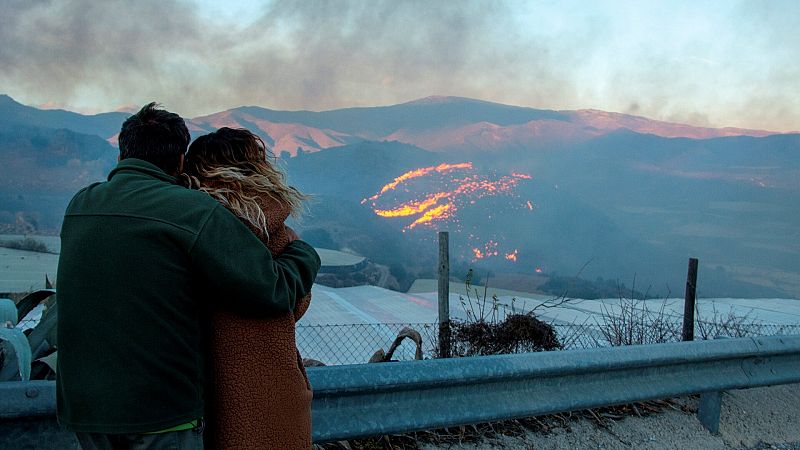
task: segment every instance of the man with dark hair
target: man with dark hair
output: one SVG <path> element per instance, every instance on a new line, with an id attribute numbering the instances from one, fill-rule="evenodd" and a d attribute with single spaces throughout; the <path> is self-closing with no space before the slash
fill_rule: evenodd
<path id="1" fill-rule="evenodd" d="M 118 140 L 120 153 L 118 159 L 137 158 L 150 162 L 168 174 L 175 174 L 182 165 L 183 158 L 190 141 L 190 136 L 184 121 L 179 115 L 157 108 L 157 104 L 153 102 L 143 107 L 138 113 L 131 116 L 124 122 Z"/>
<path id="2" fill-rule="evenodd" d="M 259 239 L 237 218 L 207 194 L 185 188 L 176 182 L 190 138 L 183 119 L 150 103 L 124 122 L 119 138 L 120 162 L 104 182 L 92 184 L 78 192 L 67 207 L 61 233 L 62 245 L 58 271 L 58 342 L 57 401 L 59 422 L 76 433 L 83 448 L 202 448 L 202 427 L 209 306 L 224 308 L 252 318 L 267 317 L 292 312 L 295 301 L 309 292 L 321 262 L 314 249 L 288 230 L 294 241 L 275 259 Z"/>

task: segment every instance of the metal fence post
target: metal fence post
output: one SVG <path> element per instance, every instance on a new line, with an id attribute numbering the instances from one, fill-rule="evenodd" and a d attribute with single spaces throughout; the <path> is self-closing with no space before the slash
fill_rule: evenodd
<path id="1" fill-rule="evenodd" d="M 697 278 L 698 258 L 689 258 L 685 297 L 682 337 L 682 341 L 694 341 L 695 312 L 696 290 Z"/>
<path id="2" fill-rule="evenodd" d="M 444 358 L 449 358 L 451 354 L 450 325 L 449 302 L 449 232 L 438 232 L 439 248 L 438 287 L 438 312 L 439 334 L 438 340 L 439 346 L 439 357 Z"/>

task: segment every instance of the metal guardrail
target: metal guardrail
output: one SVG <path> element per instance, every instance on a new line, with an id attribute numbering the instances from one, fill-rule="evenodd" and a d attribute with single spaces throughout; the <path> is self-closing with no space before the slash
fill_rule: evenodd
<path id="1" fill-rule="evenodd" d="M 703 423 L 713 431 L 719 416 L 719 391 L 800 382 L 800 336 L 775 336 L 538 353 L 315 368 L 308 368 L 308 374 L 314 389 L 312 416 L 314 442 L 322 442 L 538 415 L 700 393 L 704 393 L 699 414 Z M 28 382 L 24 383 L 0 383 L 0 419 L 55 414 L 53 382 Z"/>
<path id="2" fill-rule="evenodd" d="M 800 336 L 731 339 L 527 354 L 509 355 L 345 367 L 334 367 L 309 372 L 314 388 L 313 424 L 315 441 L 326 441 L 515 418 L 721 390 L 800 382 Z"/>
<path id="3" fill-rule="evenodd" d="M 47 416 L 55 416 L 56 410 L 56 393 L 54 381 L 35 380 L 22 382 L 0 382 L 0 420 Z"/>

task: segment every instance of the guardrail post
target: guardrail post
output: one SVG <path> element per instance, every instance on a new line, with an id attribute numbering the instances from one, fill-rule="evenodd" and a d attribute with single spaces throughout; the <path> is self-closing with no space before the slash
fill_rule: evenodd
<path id="1" fill-rule="evenodd" d="M 439 357 L 448 359 L 451 355 L 450 325 L 449 302 L 449 232 L 439 232 L 438 236 L 439 242 L 438 292 L 438 312 L 439 334 L 438 338 L 439 352 Z"/>
<path id="2" fill-rule="evenodd" d="M 696 295 L 696 289 L 698 262 L 698 258 L 690 258 L 689 261 L 685 295 L 684 314 L 683 318 L 682 341 L 693 341 L 694 337 L 695 317 L 694 318 Z"/>
<path id="3" fill-rule="evenodd" d="M 721 405 L 722 391 L 709 391 L 700 394 L 699 406 L 697 414 L 698 418 L 701 423 L 711 434 L 719 434 L 719 427 L 721 411 Z M 717 336 L 714 340 L 722 340 L 729 339 L 727 336 Z"/>
<path id="4" fill-rule="evenodd" d="M 541 415 L 701 393 L 699 418 L 711 431 L 718 430 L 721 391 L 800 382 L 800 336 L 786 336 L 730 339 L 565 351 L 399 362 L 391 364 L 365 364 L 307 368 L 309 379 L 314 389 L 312 409 L 312 439 L 318 443 L 394 434 Z M 27 438 L 48 434 L 48 441 L 30 445 L 37 448 L 71 448 L 75 446 L 54 444 L 41 422 L 55 424 L 56 392 L 54 380 L 24 382 L 0 382 L 0 448 L 21 448 L 29 445 Z M 454 399 L 469 403 L 469 407 L 453 407 Z M 15 436 L 15 440 L 6 445 L 9 436 Z"/>
<path id="5" fill-rule="evenodd" d="M 719 434 L 719 427 L 721 411 L 721 401 L 722 393 L 719 391 L 701 393 L 700 398 L 698 412 L 698 418 L 701 423 L 711 434 Z"/>

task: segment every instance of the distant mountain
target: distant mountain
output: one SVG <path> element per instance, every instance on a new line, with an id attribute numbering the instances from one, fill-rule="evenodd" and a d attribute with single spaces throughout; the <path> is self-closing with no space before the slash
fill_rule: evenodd
<path id="1" fill-rule="evenodd" d="M 448 160 L 443 155 L 429 152 L 413 146 L 396 142 L 378 142 L 367 141 L 334 148 L 328 151 L 291 158 L 285 163 L 290 182 L 315 195 L 328 195 L 341 197 L 348 201 L 359 202 L 363 199 L 372 195 L 389 181 L 403 173 L 422 167 L 435 165 Z"/>
<path id="2" fill-rule="evenodd" d="M 620 130 L 628 130 L 643 134 L 650 134 L 662 137 L 681 137 L 699 139 L 705 139 L 721 137 L 741 136 L 762 137 L 777 133 L 768 131 L 736 128 L 731 127 L 719 128 L 700 127 L 682 124 L 653 120 L 638 116 L 603 111 L 599 110 L 587 109 L 588 110 L 567 111 L 571 122 L 581 126 L 594 128 L 606 132 Z"/>
<path id="3" fill-rule="evenodd" d="M 620 265 L 625 260 L 647 261 L 636 269 L 640 282 L 660 288 L 649 270 L 678 274 L 685 271 L 685 257 L 699 257 L 704 268 L 701 272 L 704 293 L 714 292 L 718 295 L 780 296 L 781 291 L 800 297 L 800 216 L 796 204 L 800 194 L 800 135 L 776 135 L 759 138 L 742 136 L 699 140 L 682 138 L 669 139 L 629 132 L 617 132 L 588 141 L 558 155 L 526 161 L 520 154 L 513 167 L 532 164 L 538 179 L 543 185 L 554 186 L 603 212 L 632 241 L 624 247 L 625 257 L 616 252 L 601 252 L 595 260 L 602 267 Z M 678 278 L 671 283 L 673 293 L 681 290 Z M 632 244 L 636 239 L 649 245 Z"/>
<path id="4" fill-rule="evenodd" d="M 236 110 L 231 110 L 189 121 L 190 132 L 195 136 L 213 131 L 221 127 L 246 128 L 259 135 L 277 156 L 282 152 L 287 152 L 292 156 L 297 156 L 297 148 L 305 152 L 315 152 L 323 149 L 345 145 L 365 140 L 359 137 L 328 129 L 317 128 L 300 123 L 284 123 L 265 120 L 258 115 Z"/>
<path id="5" fill-rule="evenodd" d="M 765 136 L 776 133 L 768 131 L 731 128 L 708 128 L 652 120 L 643 117 L 595 110 L 557 111 L 507 105 L 466 98 L 433 96 L 401 104 L 388 106 L 349 108 L 319 112 L 305 111 L 278 111 L 255 106 L 245 106 L 188 120 L 187 124 L 193 137 L 224 126 L 247 128 L 258 134 L 278 154 L 285 151 L 294 157 L 298 148 L 308 153 L 367 140 L 376 141 L 399 141 L 428 150 L 472 154 L 511 149 L 547 149 L 560 148 L 620 130 L 627 130 L 664 137 L 682 137 L 705 139 L 728 136 Z M 81 133 L 97 135 L 115 145 L 120 126 L 129 113 L 113 112 L 94 115 L 83 115 L 62 110 L 42 110 L 20 104 L 6 95 L 0 95 L 0 113 L 4 122 L 67 129 Z"/>
<path id="6" fill-rule="evenodd" d="M 305 219 L 296 224 L 299 230 L 388 265 L 399 264 L 415 275 L 433 276 L 436 265 L 435 230 L 450 229 L 453 264 L 501 273 L 531 273 L 535 268 L 570 277 L 589 261 L 581 276 L 620 280 L 650 294 L 681 293 L 688 256 L 700 257 L 700 295 L 800 297 L 800 214 L 795 204 L 800 196 L 800 135 L 755 130 L 702 128 L 595 110 L 563 111 L 540 110 L 454 97 L 431 97 L 398 105 L 325 111 L 278 111 L 249 106 L 186 121 L 193 136 L 224 126 L 247 127 L 260 135 L 281 157 L 291 183 L 314 196 Z M 63 111 L 45 111 L 19 104 L 6 96 L 0 96 L 0 231 L 56 231 L 68 198 L 82 186 L 105 178 L 117 155 L 113 140 L 128 113 L 112 113 L 89 116 Z M 434 203 L 447 218 L 409 229 L 410 218 Z M 466 192 L 476 193 L 448 212 L 439 201 Z M 369 201 L 394 181 L 397 189 L 378 200 Z M 513 180 L 513 189 L 500 186 L 501 180 Z M 381 217 L 378 210 L 394 212 Z"/>
<path id="7" fill-rule="evenodd" d="M 766 136 L 774 133 L 767 131 L 730 128 L 707 128 L 657 121 L 635 116 L 594 110 L 556 111 L 513 106 L 459 97 L 429 97 L 402 104 L 380 107 L 349 108 L 322 112 L 300 111 L 278 111 L 252 106 L 242 107 L 194 119 L 192 123 L 199 129 L 212 130 L 221 126 L 244 127 L 257 132 L 279 152 L 287 151 L 294 155 L 298 147 L 308 152 L 364 140 L 396 140 L 429 150 L 464 153 L 479 153 L 491 150 L 530 148 L 544 149 L 557 148 L 623 129 L 665 137 L 685 137 L 704 139 L 725 136 Z"/>
<path id="8" fill-rule="evenodd" d="M 326 234 L 340 248 L 349 249 L 384 264 L 400 263 L 405 266 L 426 266 L 428 245 L 404 234 L 398 226 L 374 214 L 369 204 L 362 204 L 363 199 L 374 194 L 389 181 L 402 174 L 418 168 L 439 164 L 445 160 L 444 155 L 433 153 L 408 145 L 395 142 L 362 142 L 311 154 L 305 154 L 285 160 L 285 168 L 290 183 L 305 193 L 312 195 L 307 212 L 297 225 L 304 235 Z M 435 262 L 431 261 L 430 267 L 435 267 Z"/>
<path id="9" fill-rule="evenodd" d="M 104 179 L 116 161 L 118 151 L 100 137 L 78 133 L 64 129 L 56 129 L 27 125 L 0 123 L 0 191 L 0 232 L 52 232 L 58 230 L 67 202 L 76 191 L 93 182 Z"/>
<path id="10" fill-rule="evenodd" d="M 513 152 L 504 157 L 472 159 L 474 167 L 484 173 L 517 171 L 533 174 L 533 179 L 510 197 L 487 197 L 460 211 L 456 220 L 404 232 L 407 221 L 377 217 L 361 200 L 379 191 L 387 182 L 414 169 L 464 161 L 450 154 L 433 153 L 395 142 L 364 142 L 289 159 L 287 168 L 292 183 L 315 196 L 309 217 L 301 223 L 302 231 L 327 229 L 337 243 L 388 265 L 403 257 L 408 264 L 424 267 L 435 265 L 435 229 L 451 229 L 452 259 L 487 271 L 528 271 L 544 266 L 546 272 L 572 276 L 587 262 L 581 276 L 616 278 L 631 287 L 635 277 L 636 288 L 652 295 L 681 294 L 687 257 L 699 257 L 702 262 L 700 293 L 705 296 L 800 297 L 800 217 L 794 204 L 800 193 L 800 135 L 779 135 L 760 138 L 672 139 L 619 131 L 541 157 L 535 153 Z M 491 240 L 498 246 L 499 256 L 471 263 L 469 249 Z M 529 199 L 533 206 L 532 211 L 511 206 Z M 511 263 L 502 256 L 518 248 L 517 261 Z M 413 191 L 420 188 L 406 183 L 399 188 Z"/>
<path id="11" fill-rule="evenodd" d="M 88 184 L 104 177 L 116 162 L 117 151 L 105 141 L 97 136 L 83 134 L 63 129 L 55 129 L 31 126 L 0 124 L 0 164 L 3 168 L 3 175 L 0 179 L 0 188 L 7 189 L 73 192 Z"/>
<path id="12" fill-rule="evenodd" d="M 122 112 L 111 112 L 92 115 L 86 115 L 58 109 L 54 110 L 44 110 L 29 106 L 23 105 L 15 101 L 9 96 L 0 94 L 0 124 L 14 124 L 57 129 L 66 129 L 79 133 L 99 136 L 104 139 L 108 139 L 115 135 L 119 132 L 122 123 L 130 114 Z"/>

